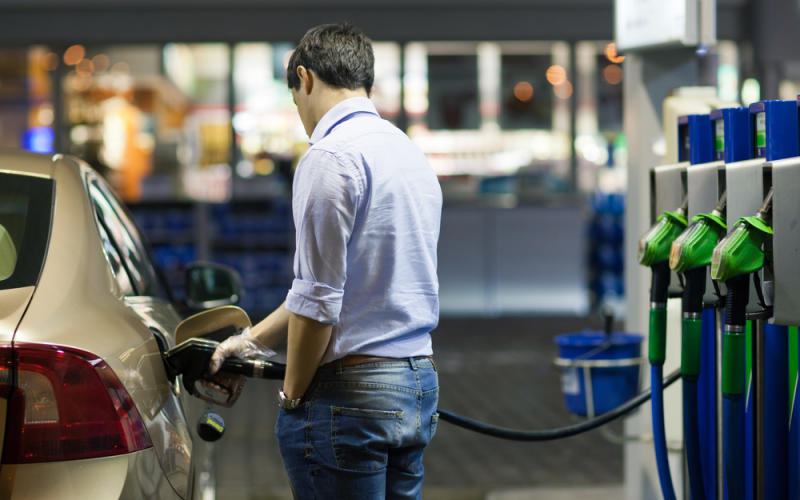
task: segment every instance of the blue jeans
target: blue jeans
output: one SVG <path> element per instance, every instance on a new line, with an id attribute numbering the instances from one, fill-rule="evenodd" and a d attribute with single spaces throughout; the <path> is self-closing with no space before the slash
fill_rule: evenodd
<path id="1" fill-rule="evenodd" d="M 423 478 L 423 450 L 435 433 L 438 420 L 438 379 L 435 365 L 428 359 L 400 359 L 344 367 L 338 362 L 329 363 L 319 369 L 300 407 L 292 411 L 281 410 L 275 428 L 280 451 L 296 499 L 420 499 Z"/>

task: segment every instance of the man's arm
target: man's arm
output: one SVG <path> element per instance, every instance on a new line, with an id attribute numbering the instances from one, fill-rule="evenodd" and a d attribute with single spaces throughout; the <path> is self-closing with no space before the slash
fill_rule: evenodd
<path id="1" fill-rule="evenodd" d="M 218 345 L 209 362 L 209 374 L 216 374 L 225 359 L 232 356 L 238 356 L 244 358 L 275 355 L 270 349 L 286 338 L 289 321 L 289 312 L 286 308 L 284 302 L 262 321 L 244 330 L 241 334 L 230 336 Z"/>
<path id="2" fill-rule="evenodd" d="M 287 358 L 287 365 L 283 388 L 287 398 L 294 399 L 302 397 L 308 388 L 330 341 L 332 326 L 288 311 L 289 320 L 288 325 Z"/>
<path id="3" fill-rule="evenodd" d="M 279 306 L 269 315 L 257 324 L 252 326 L 250 332 L 251 336 L 255 337 L 260 344 L 271 349 L 286 339 L 289 322 L 289 312 L 285 307 L 285 302 Z"/>

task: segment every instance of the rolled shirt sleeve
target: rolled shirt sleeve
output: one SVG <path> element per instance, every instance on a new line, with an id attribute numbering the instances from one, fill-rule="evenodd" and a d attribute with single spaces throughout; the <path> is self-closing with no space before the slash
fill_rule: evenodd
<path id="1" fill-rule="evenodd" d="M 286 300 L 286 308 L 293 313 L 324 323 L 333 324 L 339 320 L 347 272 L 347 247 L 352 233 L 361 193 L 358 170 L 350 166 L 334 153 L 322 150 L 311 149 L 299 164 L 294 177 L 292 204 L 296 235 L 296 247 L 294 261 L 295 278 Z"/>

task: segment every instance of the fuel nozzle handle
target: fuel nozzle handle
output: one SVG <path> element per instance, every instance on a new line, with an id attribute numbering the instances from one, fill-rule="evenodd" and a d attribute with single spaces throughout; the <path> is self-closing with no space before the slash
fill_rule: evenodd
<path id="1" fill-rule="evenodd" d="M 648 357 L 651 365 L 659 366 L 664 364 L 666 352 L 666 306 L 670 276 L 670 269 L 667 261 L 663 260 L 655 263 L 651 266 L 652 272 L 651 290 L 650 294 L 649 329 L 649 348 Z"/>
<path id="2" fill-rule="evenodd" d="M 726 280 L 727 294 L 725 309 L 725 327 L 726 331 L 743 331 L 746 321 L 746 309 L 749 299 L 749 290 L 750 278 L 749 274 L 741 274 Z"/>
<path id="3" fill-rule="evenodd" d="M 749 298 L 750 274 L 741 274 L 731 278 L 726 281 L 727 290 L 723 344 L 722 375 L 721 388 L 724 395 L 730 396 L 743 394 L 745 389 L 745 377 L 744 368 L 746 352 L 746 309 Z"/>
<path id="4" fill-rule="evenodd" d="M 286 367 L 284 364 L 266 360 L 254 359 L 227 358 L 223 362 L 220 368 L 221 372 L 244 375 L 251 378 L 278 379 L 283 379 Z"/>

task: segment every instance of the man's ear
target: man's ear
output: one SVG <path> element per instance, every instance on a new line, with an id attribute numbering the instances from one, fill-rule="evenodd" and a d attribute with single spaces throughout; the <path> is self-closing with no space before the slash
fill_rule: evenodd
<path id="1" fill-rule="evenodd" d="M 313 88 L 314 82 L 314 77 L 313 72 L 309 70 L 305 67 L 301 65 L 297 67 L 297 74 L 301 84 L 301 89 L 307 94 L 305 95 L 310 95 Z"/>

